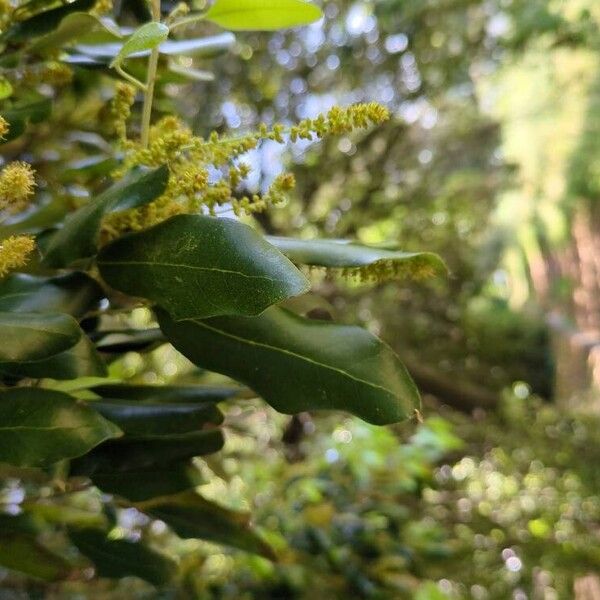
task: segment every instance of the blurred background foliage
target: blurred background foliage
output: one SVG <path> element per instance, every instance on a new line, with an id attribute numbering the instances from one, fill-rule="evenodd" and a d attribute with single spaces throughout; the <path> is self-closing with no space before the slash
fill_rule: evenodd
<path id="1" fill-rule="evenodd" d="M 0 569 L 0 598 L 290 598 L 541 599 L 592 598 L 593 574 L 600 572 L 600 441 L 597 415 L 600 378 L 600 99 L 600 7 L 595 0 L 327 0 L 324 21 L 298 31 L 238 35 L 233 54 L 210 62 L 215 80 L 184 85 L 164 81 L 158 110 L 182 112 L 200 135 L 215 130 L 241 133 L 261 123 L 294 122 L 339 104 L 375 100 L 391 108 L 393 121 L 367 134 L 295 146 L 289 152 L 267 142 L 248 158 L 258 168 L 250 191 L 264 189 L 285 165 L 295 173 L 299 186 L 287 205 L 255 217 L 266 233 L 355 238 L 369 244 L 399 243 L 403 249 L 439 251 L 449 265 L 450 277 L 429 283 L 379 284 L 374 291 L 351 281 L 341 290 L 318 272 L 324 303 L 309 303 L 304 310 L 318 317 L 359 321 L 390 343 L 406 363 L 425 395 L 424 422 L 417 427 L 377 428 L 340 415 L 299 415 L 290 420 L 257 403 L 242 401 L 227 410 L 228 440 L 224 454 L 198 463 L 204 493 L 237 508 L 253 508 L 257 525 L 281 555 L 277 563 L 205 543 L 175 540 L 159 522 L 144 522 L 132 509 L 103 517 L 115 521 L 114 536 L 142 536 L 179 557 L 184 572 L 179 588 L 159 591 L 133 578 L 117 582 L 99 578 L 82 564 L 82 580 L 44 586 Z M 78 201 L 88 177 L 103 167 L 102 110 L 112 88 L 93 71 L 75 68 L 75 86 L 58 94 L 52 119 L 26 142 L 46 186 L 63 193 L 50 209 L 59 213 Z M 132 353 L 111 366 L 112 374 L 147 383 L 166 381 L 215 381 L 214 376 L 196 372 L 182 358 L 161 348 L 147 354 Z M 48 505 L 73 510 L 73 518 L 97 514 L 101 499 L 88 491 L 50 500 Z M 45 487 L 12 480 L 9 472 L 0 499 L 9 510 L 34 488 L 43 496 Z M 143 3 L 124 0 L 115 10 L 143 18 Z M 149 314 L 139 309 L 130 326 L 149 326 Z M 56 140 L 61 125 L 86 132 Z M 65 544 L 57 531 L 48 530 L 48 546 Z M 184 67 L 207 68 L 203 62 L 184 59 Z"/>

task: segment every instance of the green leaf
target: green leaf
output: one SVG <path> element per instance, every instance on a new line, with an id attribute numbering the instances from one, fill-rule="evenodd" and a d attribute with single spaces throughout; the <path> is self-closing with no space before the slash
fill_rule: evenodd
<path id="1" fill-rule="evenodd" d="M 116 424 L 124 431 L 127 439 L 150 439 L 166 435 L 186 433 L 203 429 L 208 425 L 220 425 L 223 421 L 223 416 L 220 410 L 213 404 L 176 403 L 164 404 L 132 402 L 121 400 L 107 400 L 93 402 L 93 408 L 107 419 Z"/>
<path id="2" fill-rule="evenodd" d="M 228 31 L 216 36 L 178 40 L 166 40 L 159 45 L 159 51 L 161 55 L 172 56 L 193 56 L 199 58 L 211 58 L 217 56 L 230 49 L 235 42 L 235 36 Z M 104 43 L 100 44 L 78 44 L 74 46 L 73 51 L 102 63 L 107 63 L 113 60 L 119 53 L 123 46 L 119 43 Z M 142 58 L 151 54 L 148 49 L 133 53 L 129 58 Z"/>
<path id="3" fill-rule="evenodd" d="M 125 42 L 112 62 L 110 66 L 113 67 L 119 64 L 126 58 L 131 55 L 141 51 L 154 49 L 162 42 L 167 39 L 169 32 L 169 28 L 165 24 L 153 21 L 145 24 L 138 28 Z"/>
<path id="4" fill-rule="evenodd" d="M 219 429 L 205 431 L 193 432 L 184 434 L 160 436 L 152 439 L 136 440 L 123 439 L 122 441 L 105 443 L 72 463 L 72 475 L 85 475 L 93 478 L 123 472 L 154 468 L 180 462 L 196 456 L 200 456 L 217 452 L 223 447 L 224 441 L 223 434 Z"/>
<path id="5" fill-rule="evenodd" d="M 55 277 L 44 277 L 25 274 L 14 274 L 0 281 L 0 311 L 29 312 L 62 312 L 80 318 L 97 305 L 103 294 L 101 287 L 95 280 L 83 273 L 77 272 L 73 272 Z"/>
<path id="6" fill-rule="evenodd" d="M 76 0 L 68 4 L 64 4 L 56 8 L 39 13 L 14 25 L 3 34 L 2 39 L 13 41 L 23 41 L 28 39 L 46 34 L 56 29 L 64 18 L 68 15 L 75 12 L 85 12 L 94 6 L 96 0 Z"/>
<path id="7" fill-rule="evenodd" d="M 81 337 L 82 332 L 76 320 L 66 314 L 50 313 L 18 313 L 0 312 L 0 362 L 32 361 L 41 360 L 62 352 L 75 345 Z"/>
<path id="8" fill-rule="evenodd" d="M 93 392 L 103 397 L 151 402 L 160 402 L 165 403 L 174 402 L 197 403 L 216 403 L 234 397 L 240 392 L 240 388 L 230 387 L 217 387 L 193 385 L 184 386 L 162 385 L 140 385 L 118 384 L 103 384 L 90 388 Z"/>
<path id="9" fill-rule="evenodd" d="M 11 96 L 13 92 L 13 87 L 8 79 L 7 80 L 4 76 L 0 76 L 0 100 L 3 100 Z"/>
<path id="10" fill-rule="evenodd" d="M 69 537 L 79 550 L 94 563 L 98 575 L 102 577 L 117 578 L 128 576 L 136 576 L 157 586 L 165 585 L 175 576 L 176 564 L 166 556 L 153 550 L 141 543 L 122 539 L 113 540 L 108 537 L 105 531 L 90 528 L 80 529 L 71 528 L 69 532 Z"/>
<path id="11" fill-rule="evenodd" d="M 157 199 L 164 191 L 168 181 L 168 170 L 165 165 L 150 171 L 144 170 L 134 170 L 86 205 L 76 211 L 68 218 L 63 227 L 52 236 L 48 242 L 43 263 L 52 267 L 61 267 L 66 266 L 78 259 L 90 257 L 96 253 L 97 239 L 98 233 L 103 216 L 108 213 L 138 207 Z"/>
<path id="12" fill-rule="evenodd" d="M 21 362 L 0 362 L 0 374 L 5 374 L 15 377 L 27 377 L 36 379 L 45 378 L 50 378 L 58 380 L 70 380 L 82 377 L 101 377 L 106 376 L 107 372 L 106 366 L 93 345 L 86 336 L 82 336 L 79 342 L 74 346 L 65 351 L 39 361 Z"/>
<path id="13" fill-rule="evenodd" d="M 65 560 L 38 543 L 34 536 L 20 533 L 11 533 L 3 531 L 0 534 L 0 565 L 5 568 L 13 570 L 35 578 L 47 581 L 57 581 L 67 577 L 72 568 Z"/>
<path id="14" fill-rule="evenodd" d="M 306 291 L 308 283 L 303 275 L 278 251 L 252 229 L 238 221 L 197 215 L 177 215 L 147 230 L 120 238 L 102 249 L 97 260 L 100 272 L 105 281 L 115 289 L 131 295 L 146 298 L 161 305 L 177 319 L 201 318 L 226 314 L 256 315 L 272 304 Z"/>
<path id="15" fill-rule="evenodd" d="M 386 424 L 401 421 L 412 416 L 420 404 L 419 394 L 406 369 L 391 349 L 379 339 L 361 328 L 305 319 L 279 307 L 272 307 L 258 317 L 227 317 L 176 322 L 163 310 L 157 310 L 158 321 L 166 336 L 177 349 L 198 366 L 227 375 L 250 386 L 278 411 L 289 414 L 318 409 L 346 410 L 373 424 Z"/>
<path id="16" fill-rule="evenodd" d="M 121 34 L 115 24 L 86 12 L 78 12 L 67 15 L 61 22 L 58 27 L 46 35 L 40 38 L 32 45 L 31 50 L 38 52 L 61 48 L 67 43 L 79 39 L 92 33 L 101 32 L 112 39 L 121 39 Z"/>
<path id="17" fill-rule="evenodd" d="M 0 461 L 17 466 L 37 466 L 51 464 L 61 460 L 80 456 L 105 440 L 119 436 L 121 433 L 119 429 L 90 408 L 63 393 L 39 388 L 15 388 L 0 393 Z"/>
<path id="18" fill-rule="evenodd" d="M 310 24 L 322 17 L 322 12 L 317 6 L 300 0 L 216 0 L 205 14 L 205 18 L 227 29 L 234 30 L 261 30 L 268 31 Z"/>
<path id="19" fill-rule="evenodd" d="M 150 329 L 137 330 L 133 329 L 125 330 L 117 330 L 96 332 L 96 346 L 99 351 L 109 354 L 120 354 L 131 351 L 138 352 L 148 352 L 154 349 L 160 345 L 166 343 L 164 336 L 159 328 L 148 328 Z"/>
<path id="20" fill-rule="evenodd" d="M 341 270 L 345 274 L 359 277 L 364 281 L 382 281 L 402 278 L 421 279 L 448 273 L 443 261 L 437 254 L 426 252 L 412 253 L 367 246 L 339 240 L 304 240 L 271 236 L 266 239 L 295 263 Z"/>
<path id="21" fill-rule="evenodd" d="M 122 497 L 132 502 L 138 502 L 162 496 L 170 495 L 196 487 L 202 483 L 202 479 L 197 469 L 187 462 L 173 463 L 166 466 L 156 466 L 120 471 L 93 472 L 90 477 L 94 485 L 104 492 Z"/>
<path id="22" fill-rule="evenodd" d="M 9 123 L 9 131 L 0 144 L 12 141 L 17 138 L 25 132 L 28 123 L 38 123 L 46 119 L 51 114 L 51 101 L 48 99 L 41 99 L 33 102 L 23 103 L 19 103 L 6 110 L 0 112 L 1 116 Z"/>
<path id="23" fill-rule="evenodd" d="M 198 538 L 235 547 L 270 558 L 274 558 L 273 551 L 258 535 L 253 529 L 250 522 L 250 514 L 233 511 L 209 501 L 192 491 L 168 497 L 149 501 L 140 505 L 140 509 L 155 518 L 163 521 L 168 525 L 182 538 Z"/>

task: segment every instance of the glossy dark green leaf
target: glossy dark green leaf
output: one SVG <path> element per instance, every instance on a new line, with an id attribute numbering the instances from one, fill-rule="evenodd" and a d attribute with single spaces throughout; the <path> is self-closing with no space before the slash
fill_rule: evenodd
<path id="1" fill-rule="evenodd" d="M 151 328 L 149 329 L 137 330 L 133 329 L 125 330 L 117 330 L 102 332 L 97 332 L 96 340 L 96 346 L 99 351 L 110 354 L 120 354 L 131 351 L 140 352 L 149 352 L 167 341 L 159 328 Z"/>
<path id="2" fill-rule="evenodd" d="M 166 165 L 149 171 L 134 170 L 87 204 L 73 213 L 66 221 L 62 229 L 58 230 L 50 239 L 46 245 L 44 263 L 49 266 L 56 267 L 66 266 L 79 259 L 89 257 L 95 254 L 97 249 L 97 238 L 102 218 L 106 213 L 125 210 L 141 206 L 150 202 L 162 195 L 168 182 L 168 170 Z"/>
<path id="3" fill-rule="evenodd" d="M 0 312 L 0 362 L 33 361 L 45 359 L 73 347 L 80 340 L 82 332 L 76 320 L 69 315 L 57 313 Z"/>
<path id="4" fill-rule="evenodd" d="M 72 2 L 37 14 L 27 19 L 20 21 L 15 24 L 2 36 L 3 40 L 20 41 L 40 36 L 48 33 L 56 29 L 64 18 L 68 15 L 75 12 L 84 12 L 90 9 L 94 6 L 96 0 L 75 0 Z"/>
<path id="5" fill-rule="evenodd" d="M 153 517 L 162 520 L 168 525 L 182 538 L 199 538 L 210 541 L 231 546 L 270 558 L 274 557 L 272 550 L 252 528 L 250 520 L 250 514 L 230 510 L 207 500 L 192 491 L 148 502 L 147 506 L 141 505 L 142 510 Z"/>
<path id="6" fill-rule="evenodd" d="M 65 459 L 80 456 L 107 439 L 117 437 L 122 434 L 119 429 L 90 408 L 64 393 L 38 388 L 14 388 L 0 393 L 0 461 L 17 466 L 34 466 L 47 465 Z"/>
<path id="7" fill-rule="evenodd" d="M 393 279 L 422 279 L 447 273 L 447 269 L 443 261 L 437 254 L 426 252 L 405 252 L 374 247 L 337 240 L 304 240 L 271 236 L 266 239 L 297 264 L 303 264 L 341 270 L 347 274 L 359 276 L 364 281 L 382 281 Z"/>
<path id="8" fill-rule="evenodd" d="M 160 326 L 173 345 L 198 366 L 227 375 L 250 386 L 278 411 L 289 414 L 318 409 L 346 410 L 373 424 L 386 424 L 401 421 L 412 416 L 420 404 L 419 394 L 406 369 L 392 350 L 379 339 L 362 328 L 306 319 L 280 308 L 272 307 L 258 317 L 227 317 L 176 322 L 163 310 L 157 311 Z"/>
<path id="9" fill-rule="evenodd" d="M 44 277 L 25 274 L 14 274 L 0 281 L 0 311 L 31 312 L 63 312 L 79 318 L 95 307 L 103 295 L 102 289 L 95 280 L 83 273 L 77 272 L 73 272 L 55 277 Z"/>
<path id="10" fill-rule="evenodd" d="M 169 582 L 175 574 L 176 566 L 174 562 L 166 556 L 153 550 L 142 543 L 121 539 L 114 540 L 107 537 L 107 532 L 91 528 L 79 529 L 71 528 L 69 532 L 69 537 L 79 550 L 94 563 L 98 575 L 102 577 L 117 578 L 128 576 L 136 576 L 151 583 L 156 586 L 160 586 Z"/>
<path id="11" fill-rule="evenodd" d="M 93 392 L 103 397 L 142 401 L 147 402 L 155 402 L 216 403 L 234 397 L 239 394 L 241 388 L 192 385 L 140 385 L 118 384 L 103 384 L 90 388 Z"/>
<path id="12" fill-rule="evenodd" d="M 7 568 L 44 581 L 57 581 L 67 577 L 72 568 L 65 560 L 38 543 L 35 537 L 28 534 L 0 531 L 0 566 Z"/>
<path id="13" fill-rule="evenodd" d="M 103 377 L 107 375 L 106 366 L 93 345 L 86 336 L 82 336 L 79 342 L 74 346 L 65 351 L 39 361 L 19 362 L 0 362 L 0 375 L 5 374 L 15 377 L 27 377 L 36 379 L 43 378 L 50 378 L 58 380 L 70 380 L 82 377 Z"/>
<path id="14" fill-rule="evenodd" d="M 154 466 L 124 471 L 118 471 L 94 472 L 90 477 L 94 485 L 104 492 L 122 497 L 132 502 L 138 502 L 162 496 L 173 494 L 191 489 L 201 484 L 202 480 L 199 471 L 187 462 L 171 463 L 166 466 Z"/>
<path id="15" fill-rule="evenodd" d="M 178 215 L 147 230 L 120 238 L 102 249 L 97 260 L 102 277 L 114 288 L 124 293 L 149 299 L 164 307 L 176 319 L 200 318 L 224 314 L 258 314 L 272 304 L 306 291 L 307 281 L 291 262 L 252 229 L 238 221 L 197 215 Z"/>
<path id="16" fill-rule="evenodd" d="M 122 400 L 106 400 L 93 402 L 93 408 L 124 431 L 127 438 L 131 439 L 136 438 L 141 439 L 174 434 L 178 434 L 202 430 L 207 424 L 220 425 L 223 421 L 223 416 L 220 410 L 213 404 L 175 403 L 168 404 L 129 402 Z"/>
<path id="17" fill-rule="evenodd" d="M 219 429 L 205 431 L 193 432 L 185 434 L 160 436 L 152 439 L 136 440 L 123 439 L 122 441 L 105 443 L 72 463 L 72 475 L 88 475 L 93 478 L 121 472 L 132 471 L 159 467 L 183 461 L 196 456 L 200 456 L 217 452 L 223 447 L 224 441 L 223 434 Z"/>
<path id="18" fill-rule="evenodd" d="M 254 30 L 274 30 L 310 24 L 322 17 L 322 12 L 316 5 L 300 0 L 216 0 L 205 14 L 205 18 L 227 29 L 243 31 Z"/>

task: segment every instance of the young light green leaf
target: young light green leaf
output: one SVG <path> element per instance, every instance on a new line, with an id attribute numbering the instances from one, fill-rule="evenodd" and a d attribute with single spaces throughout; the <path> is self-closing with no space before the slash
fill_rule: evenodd
<path id="1" fill-rule="evenodd" d="M 361 328 L 302 318 L 284 309 L 272 307 L 257 317 L 226 317 L 176 322 L 163 310 L 157 310 L 159 325 L 172 344 L 196 365 L 231 377 L 250 386 L 278 411 L 289 414 L 318 409 L 345 410 L 373 424 L 389 424 L 410 418 L 420 406 L 419 394 L 408 372 L 393 351 L 379 339 Z"/>
<path id="2" fill-rule="evenodd" d="M 441 258 L 436 254 L 428 252 L 406 252 L 362 245 L 339 240 L 307 240 L 270 236 L 266 239 L 295 263 L 340 270 L 345 275 L 358 277 L 363 281 L 377 282 L 395 279 L 423 279 L 447 273 L 447 269 Z"/>
<path id="3" fill-rule="evenodd" d="M 97 262 L 101 275 L 110 286 L 124 293 L 148 299 L 164 307 L 176 319 L 199 318 L 227 314 L 255 315 L 281 300 L 305 292 L 309 283 L 290 261 L 251 228 L 235 220 L 196 215 L 177 215 L 145 231 L 123 237 L 104 247 L 98 255 Z"/>
<path id="4" fill-rule="evenodd" d="M 22 387 L 8 390 L 0 393 L 0 462 L 18 466 L 40 466 L 52 464 L 60 460 L 81 456 L 95 446 L 108 439 L 120 436 L 121 432 L 116 426 L 105 419 L 95 411 L 66 394 L 41 388 Z"/>
<path id="5" fill-rule="evenodd" d="M 162 23 L 153 21 L 143 25 L 132 34 L 123 45 L 116 56 L 111 63 L 111 67 L 118 65 L 127 57 L 138 52 L 155 49 L 161 42 L 167 39 L 169 32 L 168 26 Z"/>
<path id="6" fill-rule="evenodd" d="M 243 31 L 260 30 L 267 31 L 288 28 L 310 24 L 322 17 L 322 12 L 318 7 L 302 0 L 216 0 L 205 14 L 205 18 L 226 29 Z"/>

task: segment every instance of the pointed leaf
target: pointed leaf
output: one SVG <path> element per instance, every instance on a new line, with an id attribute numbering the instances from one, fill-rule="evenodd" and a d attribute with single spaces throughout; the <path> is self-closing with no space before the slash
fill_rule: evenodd
<path id="1" fill-rule="evenodd" d="M 141 51 L 154 49 L 162 42 L 167 39 L 169 32 L 168 26 L 162 23 L 152 21 L 145 24 L 138 28 L 125 42 L 112 62 L 111 67 L 119 64 L 126 58 L 131 55 Z"/>
<path id="2" fill-rule="evenodd" d="M 90 477 L 94 485 L 104 492 L 122 497 L 132 502 L 138 502 L 162 496 L 170 495 L 194 488 L 202 483 L 202 479 L 197 469 L 187 462 L 173 463 L 166 466 L 154 466 L 123 471 L 93 472 Z"/>
<path id="3" fill-rule="evenodd" d="M 54 277 L 43 277 L 25 274 L 14 274 L 0 281 L 0 311 L 31 312 L 63 312 L 78 318 L 82 316 L 95 306 L 103 296 L 102 290 L 96 281 L 83 273 L 74 272 Z"/>
<path id="4" fill-rule="evenodd" d="M 16 377 L 27 377 L 36 379 L 45 378 L 50 378 L 58 380 L 70 380 L 82 377 L 101 377 L 106 376 L 107 372 L 106 366 L 93 345 L 86 336 L 82 336 L 79 342 L 74 346 L 65 351 L 39 361 L 19 362 L 0 362 L 0 374 L 6 374 Z"/>
<path id="5" fill-rule="evenodd" d="M 274 30 L 310 24 L 322 17 L 322 12 L 318 7 L 302 0 L 216 0 L 205 14 L 205 18 L 227 29 L 234 30 Z"/>
<path id="6" fill-rule="evenodd" d="M 273 551 L 258 535 L 253 529 L 250 522 L 250 514 L 233 511 L 212 502 L 193 492 L 188 492 L 165 498 L 161 498 L 155 501 L 150 500 L 146 505 L 140 505 L 141 510 L 156 518 L 166 522 L 181 538 L 198 538 L 231 546 L 269 558 L 273 558 Z"/>
<path id="7" fill-rule="evenodd" d="M 134 170 L 87 204 L 69 216 L 63 227 L 52 236 L 48 242 L 44 259 L 44 263 L 49 266 L 58 267 L 66 266 L 78 259 L 90 257 L 96 253 L 97 238 L 102 218 L 106 214 L 110 212 L 125 210 L 141 206 L 158 198 L 165 190 L 168 180 L 168 170 L 166 165 L 150 171 Z"/>
<path id="8" fill-rule="evenodd" d="M 223 416 L 220 410 L 213 404 L 174 403 L 168 404 L 129 402 L 122 400 L 105 400 L 93 402 L 93 408 L 107 419 L 116 424 L 125 432 L 127 439 L 151 439 L 155 437 L 201 430 L 208 424 L 219 425 L 223 422 Z"/>
<path id="9" fill-rule="evenodd" d="M 164 336 L 159 328 L 152 328 L 148 329 L 138 330 L 133 329 L 96 332 L 96 346 L 99 351 L 110 354 L 120 354 L 131 351 L 140 352 L 148 352 L 154 349 L 160 345 L 166 343 Z"/>
<path id="10" fill-rule="evenodd" d="M 34 536 L 21 533 L 11 533 L 3 531 L 0 534 L 0 566 L 16 571 L 35 578 L 47 581 L 57 581 L 67 577 L 72 568 L 66 561 L 37 542 Z"/>
<path id="11" fill-rule="evenodd" d="M 176 565 L 170 558 L 149 548 L 142 543 L 121 539 L 114 540 L 107 537 L 107 532 L 91 528 L 79 529 L 71 528 L 69 532 L 69 537 L 81 552 L 93 562 L 96 568 L 98 575 L 102 577 L 117 578 L 128 576 L 136 576 L 158 586 L 168 583 L 175 575 Z"/>
<path id="12" fill-rule="evenodd" d="M 361 328 L 305 319 L 281 308 L 272 307 L 258 317 L 227 317 L 176 322 L 163 310 L 157 310 L 159 323 L 166 336 L 177 349 L 198 366 L 227 375 L 250 386 L 278 411 L 289 414 L 318 409 L 332 409 L 348 411 L 371 423 L 382 424 L 397 422 L 412 416 L 420 404 L 419 394 L 406 369 L 391 349 L 379 339 Z"/>
<path id="13" fill-rule="evenodd" d="M 140 385 L 118 384 L 103 384 L 90 388 L 95 393 L 106 398 L 113 398 L 151 402 L 216 403 L 234 397 L 240 392 L 240 388 L 230 387 L 217 387 L 194 385 Z"/>
<path id="14" fill-rule="evenodd" d="M 110 442 L 102 445 L 72 463 L 72 475 L 86 475 L 91 477 L 149 468 L 154 468 L 180 462 L 196 456 L 200 456 L 217 452 L 223 447 L 224 441 L 223 434 L 219 429 L 184 434 L 159 436 L 152 439 L 136 440 L 125 439 L 118 442 Z"/>
<path id="15" fill-rule="evenodd" d="M 0 362 L 34 361 L 44 359 L 64 351 L 75 345 L 81 337 L 82 332 L 76 320 L 68 315 L 57 313 L 18 313 L 0 312 Z"/>
<path id="16" fill-rule="evenodd" d="M 124 293 L 149 299 L 166 308 L 175 319 L 201 318 L 225 314 L 257 315 L 272 304 L 306 291 L 307 280 L 282 254 L 269 244 L 251 228 L 237 221 L 197 215 L 177 215 L 147 230 L 120 238 L 102 249 L 98 256 L 97 262 L 102 276 L 109 285 Z"/>
<path id="17" fill-rule="evenodd" d="M 0 393 L 0 461 L 17 466 L 34 466 L 47 465 L 65 459 L 80 456 L 107 439 L 116 437 L 121 434 L 120 430 L 93 410 L 64 393 L 38 388 L 15 388 Z"/>
<path id="18" fill-rule="evenodd" d="M 403 278 L 421 279 L 447 273 L 447 268 L 439 256 L 433 253 L 425 252 L 412 253 L 367 246 L 338 240 L 305 240 L 270 236 L 266 239 L 296 264 L 303 264 L 343 270 L 345 274 L 358 276 L 365 281 L 380 281 Z"/>

